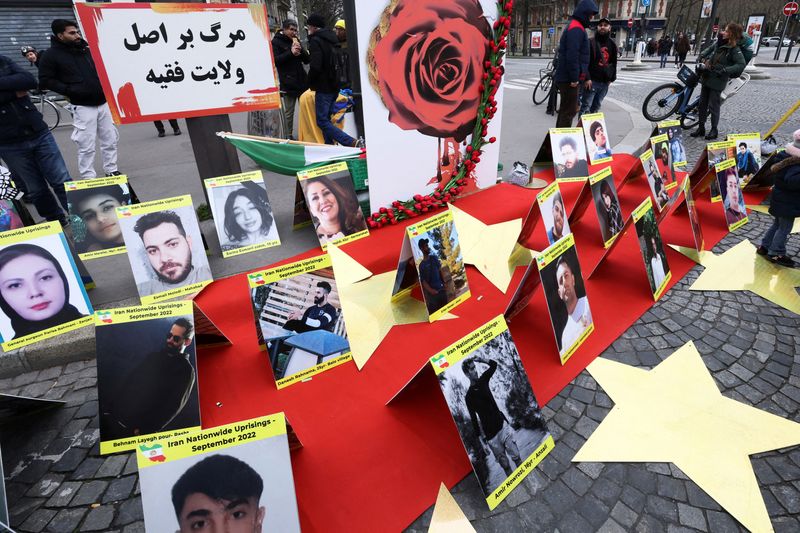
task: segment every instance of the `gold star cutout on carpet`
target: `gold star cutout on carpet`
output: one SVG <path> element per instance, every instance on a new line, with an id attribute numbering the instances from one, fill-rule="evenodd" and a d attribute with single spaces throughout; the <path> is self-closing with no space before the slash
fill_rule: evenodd
<path id="1" fill-rule="evenodd" d="M 613 408 L 575 456 L 572 461 L 607 462 L 671 462 L 750 531 L 772 531 L 771 523 L 748 455 L 800 444 L 800 424 L 788 420 L 722 396 L 693 342 L 689 342 L 650 371 L 599 358 L 586 368 L 615 404 Z"/>
<path id="2" fill-rule="evenodd" d="M 453 215 L 458 235 L 464 262 L 474 266 L 494 285 L 505 294 L 511 281 L 514 270 L 518 265 L 526 266 L 531 260 L 531 252 L 516 244 L 522 228 L 522 218 L 500 223 L 488 225 L 450 203 L 449 208 Z"/>
<path id="3" fill-rule="evenodd" d="M 427 533 L 475 533 L 475 530 L 443 482 L 440 486 L 429 528 Z"/>
<path id="4" fill-rule="evenodd" d="M 331 259 L 333 267 L 352 356 L 360 371 L 392 328 L 397 325 L 417 323 L 428 323 L 428 313 L 424 303 L 409 296 L 393 303 L 391 297 L 397 270 L 375 275 L 335 245 L 329 245 L 327 251 Z M 457 318 L 451 314 L 445 314 L 442 319 Z"/>
<path id="5" fill-rule="evenodd" d="M 748 205 L 747 208 L 754 211 L 769 215 L 769 206 L 757 205 Z M 800 218 L 795 218 L 793 226 L 791 233 L 800 233 Z"/>
<path id="6" fill-rule="evenodd" d="M 720 255 L 707 251 L 698 252 L 694 249 L 673 245 L 669 246 L 705 267 L 705 269 L 691 286 L 689 290 L 702 291 L 737 291 L 748 290 L 778 305 L 800 315 L 800 296 L 796 289 L 800 284 L 800 269 L 794 269 L 776 265 L 756 253 L 756 249 L 748 240 L 744 240 Z"/>

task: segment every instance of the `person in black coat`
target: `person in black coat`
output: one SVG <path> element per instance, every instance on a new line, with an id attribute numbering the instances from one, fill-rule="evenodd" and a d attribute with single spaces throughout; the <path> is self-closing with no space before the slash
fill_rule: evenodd
<path id="1" fill-rule="evenodd" d="M 308 64 L 310 60 L 308 52 L 303 49 L 301 44 L 297 37 L 298 26 L 296 21 L 288 19 L 283 22 L 281 30 L 273 36 L 272 45 L 276 67 L 278 71 L 282 103 L 286 128 L 285 127 L 286 137 L 293 138 L 294 128 L 294 112 L 299 96 L 308 89 L 307 75 L 303 65 Z"/>
<path id="2" fill-rule="evenodd" d="M 28 91 L 35 89 L 37 85 L 36 78 L 8 57 L 0 55 L 0 155 L 15 178 L 24 184 L 26 199 L 34 205 L 39 215 L 50 221 L 59 220 L 66 224 L 67 199 L 63 184 L 72 179 L 54 138 L 36 107 L 28 95 Z"/>
<path id="3" fill-rule="evenodd" d="M 63 19 L 57 19 L 52 22 L 51 47 L 41 56 L 39 66 L 39 84 L 42 89 L 51 90 L 66 96 L 73 106 L 73 120 L 74 130 L 72 136 L 78 147 L 78 167 L 82 179 L 91 179 L 97 176 L 94 166 L 94 161 L 97 141 L 99 140 L 103 162 L 103 168 L 107 176 L 119 175 L 117 164 L 117 146 L 119 135 L 112 118 L 87 42 L 82 39 L 76 22 Z"/>
<path id="4" fill-rule="evenodd" d="M 343 146 L 356 146 L 361 144 L 333 124 L 330 117 L 333 113 L 333 108 L 341 88 L 336 78 L 336 74 L 333 69 L 335 49 L 339 49 L 339 41 L 336 34 L 331 30 L 325 28 L 325 20 L 322 15 L 314 13 L 308 17 L 307 22 L 309 37 L 310 66 L 308 78 L 310 88 L 316 92 L 315 99 L 315 110 L 317 126 L 321 129 L 326 144 L 333 144 L 334 141 Z"/>
<path id="5" fill-rule="evenodd" d="M 783 266 L 792 267 L 798 267 L 797 263 L 786 255 L 786 243 L 795 218 L 800 216 L 800 128 L 793 135 L 793 142 L 788 144 L 784 153 L 777 156 L 769 171 L 774 180 L 769 212 L 774 218 L 773 224 L 764 235 L 760 245 L 757 250 L 758 254 L 767 256 L 770 261 Z"/>

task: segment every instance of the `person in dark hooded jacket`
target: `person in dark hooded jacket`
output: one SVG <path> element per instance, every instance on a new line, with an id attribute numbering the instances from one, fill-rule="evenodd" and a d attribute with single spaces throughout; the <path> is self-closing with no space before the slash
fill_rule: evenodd
<path id="1" fill-rule="evenodd" d="M 764 235 L 756 253 L 760 255 L 766 255 L 770 261 L 783 266 L 792 267 L 798 267 L 797 263 L 786 255 L 786 243 L 795 218 L 800 216 L 800 128 L 793 133 L 793 141 L 786 146 L 785 152 L 775 157 L 769 171 L 773 177 L 774 183 L 770 205 L 769 212 L 774 218 L 773 224 Z"/>
<path id="2" fill-rule="evenodd" d="M 321 129 L 326 144 L 331 144 L 335 141 L 342 146 L 356 146 L 360 143 L 333 124 L 330 117 L 333 113 L 333 108 L 339 93 L 340 87 L 332 68 L 334 49 L 339 47 L 339 41 L 337 35 L 332 30 L 325 28 L 325 20 L 322 15 L 315 13 L 308 17 L 307 22 L 309 37 L 310 66 L 308 76 L 309 87 L 316 92 L 315 99 L 315 110 L 317 126 Z"/>
<path id="3" fill-rule="evenodd" d="M 586 90 L 591 89 L 591 80 L 589 76 L 590 44 L 585 30 L 590 21 L 599 11 L 596 3 L 592 0 L 580 0 L 574 11 L 569 24 L 562 34 L 559 42 L 557 67 L 555 73 L 555 80 L 558 90 L 561 94 L 561 103 L 556 124 L 556 128 L 568 128 L 572 126 L 572 121 L 578 112 L 578 104 L 579 84 L 584 82 Z"/>

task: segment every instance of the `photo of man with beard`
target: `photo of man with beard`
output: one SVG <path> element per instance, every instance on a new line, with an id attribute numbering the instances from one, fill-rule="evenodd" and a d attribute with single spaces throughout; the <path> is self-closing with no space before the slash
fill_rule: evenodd
<path id="1" fill-rule="evenodd" d="M 140 237 L 147 259 L 152 271 L 148 279 L 143 280 L 137 279 L 137 286 L 140 296 L 148 296 L 204 281 L 211 280 L 212 276 L 205 255 L 194 256 L 192 252 L 193 236 L 187 233 L 181 218 L 175 211 L 167 210 L 145 214 L 137 220 L 132 230 Z M 200 239 L 199 228 L 197 228 L 195 239 Z"/>

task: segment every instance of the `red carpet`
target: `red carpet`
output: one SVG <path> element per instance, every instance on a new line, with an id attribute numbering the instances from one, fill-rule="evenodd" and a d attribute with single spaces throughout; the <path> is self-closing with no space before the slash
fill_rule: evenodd
<path id="1" fill-rule="evenodd" d="M 508 294 L 502 294 L 472 267 L 467 267 L 472 298 L 454 310 L 460 319 L 395 328 L 360 373 L 353 364 L 342 365 L 305 382 L 277 391 L 265 353 L 259 352 L 245 275 L 214 281 L 198 298 L 210 318 L 233 340 L 234 346 L 202 350 L 198 359 L 203 428 L 284 411 L 305 447 L 291 454 L 303 531 L 397 531 L 405 527 L 435 501 L 440 481 L 451 487 L 470 471 L 470 465 L 432 372 L 427 373 L 388 407 L 384 405 L 417 371 L 430 356 L 503 311 L 525 269 L 518 268 Z M 635 233 L 633 228 L 605 265 L 586 285 L 597 330 L 562 368 L 541 289 L 511 324 L 511 331 L 539 402 L 548 402 L 653 304 Z M 458 201 L 458 206 L 489 224 L 525 216 L 537 192 L 508 185 L 500 185 Z M 349 244 L 343 249 L 376 274 L 395 268 L 403 236 L 403 226 L 380 229 L 368 238 Z M 580 221 L 572 225 L 583 272 L 588 273 L 604 251 L 594 207 L 590 206 Z M 708 250 L 727 233 L 722 205 L 709 203 L 707 193 L 696 199 Z M 692 246 L 692 237 L 686 211 L 667 218 L 662 225 L 664 242 Z M 624 217 L 650 193 L 645 180 L 639 179 L 625 186 L 620 197 Z M 673 274 L 670 286 L 686 274 L 694 263 L 668 248 L 667 258 Z M 613 166 L 618 183 L 636 159 L 619 154 Z M 561 188 L 567 207 L 573 203 L 582 184 L 563 184 Z M 541 250 L 547 243 L 541 222 L 534 240 Z M 763 194 L 747 197 L 748 203 L 761 201 Z M 291 262 L 320 252 L 316 251 L 286 260 Z"/>

